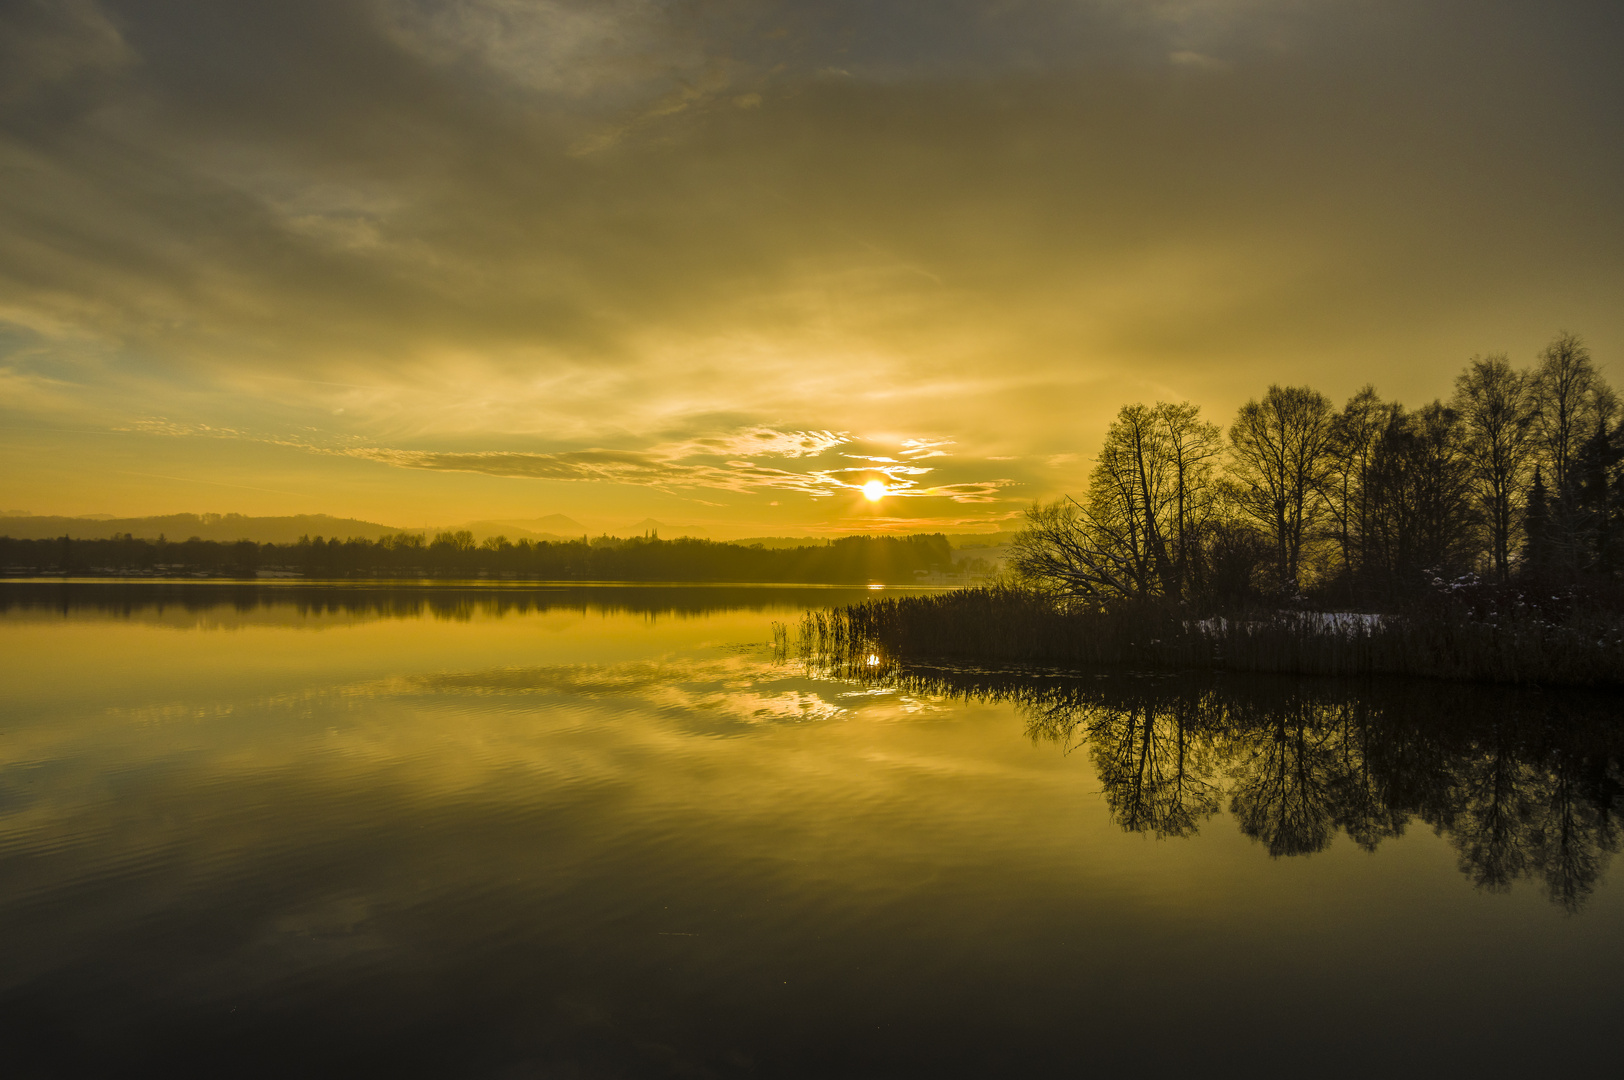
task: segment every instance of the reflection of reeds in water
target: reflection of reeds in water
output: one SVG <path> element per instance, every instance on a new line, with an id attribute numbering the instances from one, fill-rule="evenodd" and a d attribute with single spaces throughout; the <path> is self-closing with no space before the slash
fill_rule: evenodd
<path id="1" fill-rule="evenodd" d="M 1519 880 L 1540 879 L 1552 901 L 1576 911 L 1595 889 L 1620 838 L 1616 812 L 1624 800 L 1624 728 L 1616 719 L 1616 699 L 1600 694 L 1467 687 L 1422 681 L 1287 680 L 1249 676 L 1134 677 L 1125 675 L 1055 676 L 889 664 L 880 675 L 860 664 L 836 672 L 914 695 L 1012 703 L 1025 719 L 1030 737 L 1091 758 L 1110 813 L 1124 830 L 1164 837 L 1190 837 L 1223 810 L 1273 857 L 1300 856 L 1324 850 L 1339 831 L 1370 852 L 1418 820 L 1450 840 L 1464 873 L 1480 887 L 1501 892 Z"/>
<path id="2" fill-rule="evenodd" d="M 1040 594 L 993 586 L 941 594 L 875 600 L 806 616 L 802 624 L 803 649 L 821 656 L 878 656 L 1168 670 L 1195 669 L 1344 676 L 1378 674 L 1416 675 L 1478 681 L 1594 685 L 1624 684 L 1624 626 L 1607 619 L 1556 624 L 1530 618 L 1486 622 L 1446 617 L 1343 617 L 1294 612 L 1275 612 L 1236 618 L 1196 619 L 1166 608 L 1132 608 L 1110 611 L 1066 610 Z"/>

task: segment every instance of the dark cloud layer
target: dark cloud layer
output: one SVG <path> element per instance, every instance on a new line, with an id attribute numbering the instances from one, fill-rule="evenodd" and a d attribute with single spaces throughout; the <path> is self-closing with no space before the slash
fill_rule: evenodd
<path id="1" fill-rule="evenodd" d="M 371 447 L 374 465 L 444 470 L 452 460 L 563 461 L 590 451 L 659 456 L 662 445 L 763 427 L 958 441 L 919 484 L 948 500 L 965 484 L 1024 501 L 1074 482 L 1085 463 L 1054 469 L 1052 455 L 1087 452 L 1122 400 L 1191 397 L 1221 415 L 1267 381 L 1311 379 L 1338 394 L 1369 378 L 1408 396 L 1439 394 L 1469 352 L 1531 349 L 1560 325 L 1586 332 L 1603 361 L 1624 341 L 1619 314 L 1624 30 L 1617 5 L 1240 2 L 814 3 L 305 0 L 229 4 L 26 0 L 0 8 L 0 390 L 19 425 L 124 426 L 146 418 L 270 433 L 287 442 Z M 94 455 L 85 447 L 83 498 L 116 497 Z M 599 477 L 635 489 L 666 481 L 625 469 Z M 757 488 L 726 484 L 746 516 Z M 44 499 L 24 486 L 6 502 Z"/>

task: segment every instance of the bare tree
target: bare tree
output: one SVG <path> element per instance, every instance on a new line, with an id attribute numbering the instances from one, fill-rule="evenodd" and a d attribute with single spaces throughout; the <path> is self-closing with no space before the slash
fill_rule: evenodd
<path id="1" fill-rule="evenodd" d="M 1155 412 L 1164 431 L 1174 490 L 1174 562 L 1180 595 L 1186 596 L 1205 580 L 1207 568 L 1201 544 L 1217 506 L 1216 466 L 1222 452 L 1221 430 L 1217 425 L 1200 420 L 1199 407 L 1186 402 L 1175 405 L 1158 403 Z"/>
<path id="2" fill-rule="evenodd" d="M 1488 527 L 1494 573 L 1503 581 L 1509 577 L 1510 556 L 1514 548 L 1517 500 L 1534 444 L 1534 428 L 1537 416 L 1531 376 L 1526 371 L 1514 369 L 1504 353 L 1472 358 L 1457 379 L 1453 405 L 1463 425 L 1463 450 L 1472 467 L 1477 499 Z"/>
<path id="3" fill-rule="evenodd" d="M 1177 591 L 1173 566 L 1168 547 L 1168 505 L 1173 496 L 1169 486 L 1167 440 L 1154 410 L 1137 403 L 1123 407 L 1109 429 L 1090 483 L 1088 508 L 1093 521 L 1118 552 L 1132 561 L 1137 593 L 1144 595 Z"/>
<path id="4" fill-rule="evenodd" d="M 1028 510 L 1028 523 L 1014 545 L 1013 567 L 1023 580 L 1058 594 L 1101 602 L 1117 599 L 1182 598 L 1201 567 L 1200 532 L 1211 515 L 1214 498 L 1214 464 L 1218 454 L 1218 429 L 1200 420 L 1197 406 L 1159 403 L 1154 408 L 1139 404 L 1124 406 L 1109 429 L 1083 503 L 1067 498 Z"/>
<path id="5" fill-rule="evenodd" d="M 1332 408 L 1326 396 L 1309 388 L 1271 385 L 1261 401 L 1253 399 L 1241 407 L 1229 433 L 1234 471 L 1243 510 L 1265 528 L 1275 541 L 1281 583 L 1295 585 L 1300 571 L 1304 542 L 1326 509 L 1322 494 L 1332 463 Z"/>
<path id="6" fill-rule="evenodd" d="M 1616 406 L 1616 397 L 1597 371 L 1589 351 L 1580 338 L 1564 330 L 1541 352 L 1532 384 L 1537 405 L 1536 436 L 1538 457 L 1551 493 L 1544 546 L 1551 570 L 1566 574 L 1581 570 L 1591 561 L 1585 534 L 1586 516 L 1581 510 L 1582 460 L 1587 441 L 1605 429 Z"/>
<path id="7" fill-rule="evenodd" d="M 1083 505 L 1068 497 L 1046 504 L 1035 504 L 1026 511 L 1026 525 L 1013 541 L 1010 564 L 1018 581 L 1058 598 L 1078 600 L 1097 606 L 1118 599 L 1140 595 L 1131 560 L 1119 558 L 1113 546 L 1105 543 Z"/>
<path id="8" fill-rule="evenodd" d="M 1331 464 L 1327 472 L 1323 493 L 1341 555 L 1343 572 L 1351 581 L 1360 575 L 1368 558 L 1371 506 L 1371 476 L 1377 446 L 1397 406 L 1383 402 L 1372 386 L 1367 384 L 1349 400 L 1333 422 Z"/>
<path id="9" fill-rule="evenodd" d="M 1539 355 L 1539 364 L 1534 376 L 1533 389 L 1537 406 L 1537 435 L 1542 461 L 1550 483 L 1560 500 L 1572 488 L 1574 467 L 1583 440 L 1594 430 L 1597 393 L 1605 388 L 1597 373 L 1588 348 L 1577 335 L 1563 330 Z"/>

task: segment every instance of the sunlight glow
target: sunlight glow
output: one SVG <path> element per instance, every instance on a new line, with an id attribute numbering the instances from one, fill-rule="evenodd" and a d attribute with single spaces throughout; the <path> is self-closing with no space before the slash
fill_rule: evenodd
<path id="1" fill-rule="evenodd" d="M 883 498 L 888 492 L 886 485 L 878 479 L 866 482 L 862 487 L 863 494 L 867 500 L 876 502 Z"/>

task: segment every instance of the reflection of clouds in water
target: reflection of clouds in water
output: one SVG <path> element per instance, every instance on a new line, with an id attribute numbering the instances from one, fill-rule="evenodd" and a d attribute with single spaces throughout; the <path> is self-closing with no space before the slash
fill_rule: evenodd
<path id="1" fill-rule="evenodd" d="M 521 775 L 550 785 L 613 784 L 642 768 L 638 761 L 695 759 L 717 740 L 782 727 L 838 721 L 886 724 L 949 708 L 940 697 L 813 676 L 800 663 L 776 664 L 766 657 L 716 649 L 639 661 L 419 673 L 303 686 L 276 693 L 114 705 L 66 723 L 27 724 L 7 738 L 0 767 L 43 764 L 92 784 L 111 761 L 129 775 L 187 760 L 206 769 L 213 783 L 251 782 L 274 774 L 297 772 L 314 786 L 372 784 L 383 771 L 410 782 L 421 795 L 471 792 Z M 54 813 L 47 800 L 15 805 L 4 830 L 43 828 Z M 758 753 L 754 744 L 741 743 L 740 752 Z"/>
<path id="2" fill-rule="evenodd" d="M 941 695 L 909 694 L 896 687 L 866 687 L 809 672 L 801 663 L 782 664 L 735 653 L 719 657 L 681 656 L 604 665 L 563 665 L 393 676 L 336 685 L 308 687 L 242 701 L 166 702 L 132 707 L 114 706 L 105 711 L 108 718 L 142 725 L 207 721 L 264 713 L 351 710 L 375 701 L 438 707 L 460 698 L 512 698 L 505 711 L 569 710 L 591 701 L 595 706 L 650 707 L 667 714 L 702 713 L 710 730 L 718 719 L 741 724 L 799 722 L 855 718 L 874 720 L 939 711 L 947 707 Z M 33 735 L 51 738 L 49 731 L 36 729 Z"/>
<path id="3" fill-rule="evenodd" d="M 718 709 L 751 722 L 793 722 L 834 719 L 843 716 L 848 710 L 824 700 L 818 695 L 804 691 L 787 690 L 775 696 L 752 693 L 736 693 L 708 695 L 694 702 L 693 707 Z"/>
<path id="4" fill-rule="evenodd" d="M 368 820 L 409 807 L 442 814 L 472 807 L 531 807 L 568 815 L 612 793 L 612 817 L 633 834 L 680 811 L 706 821 L 776 820 L 785 804 L 876 807 L 891 799 L 933 802 L 945 793 L 913 786 L 924 777 L 955 781 L 952 798 L 922 817 L 926 820 L 978 822 L 956 785 L 958 779 L 1004 780 L 1026 771 L 985 752 L 981 730 L 965 733 L 972 742 L 920 750 L 903 719 L 934 705 L 901 693 L 874 693 L 847 682 L 811 678 L 801 666 L 704 646 L 691 653 L 623 663 L 494 668 L 317 682 L 276 693 L 230 695 L 187 683 L 195 699 L 63 711 L 20 726 L 5 742 L 0 776 L 30 774 L 26 789 L 14 786 L 0 812 L 0 846 L 45 852 L 104 827 L 96 822 L 130 820 L 188 849 L 197 861 L 225 865 L 286 831 L 325 837 L 332 806 L 346 807 Z M 364 932 L 367 916 L 349 897 L 279 912 L 256 947 L 273 948 L 289 964 L 370 953 L 378 943 Z M 152 822 L 131 792 L 168 792 L 210 807 Z M 120 702 L 131 691 L 108 684 L 104 703 Z M 812 828 L 807 841 L 821 852 L 824 832 Z M 241 815 L 228 823 L 214 817 L 223 807 Z M 868 840 L 886 845 L 883 830 Z"/>
<path id="5" fill-rule="evenodd" d="M 568 665 L 406 675 L 303 688 L 242 701 L 156 703 L 139 706 L 114 706 L 105 711 L 109 718 L 140 724 L 215 720 L 248 713 L 340 708 L 363 702 L 389 700 L 405 704 L 459 698 L 507 698 L 539 710 L 586 702 L 631 705 L 639 703 L 667 712 L 699 711 L 747 723 L 832 719 L 860 709 L 870 713 L 875 705 L 894 705 L 909 712 L 931 707 L 891 688 L 872 688 L 834 692 L 828 680 L 811 678 L 799 668 L 735 654 L 721 657 L 676 657 L 602 665 Z"/>

